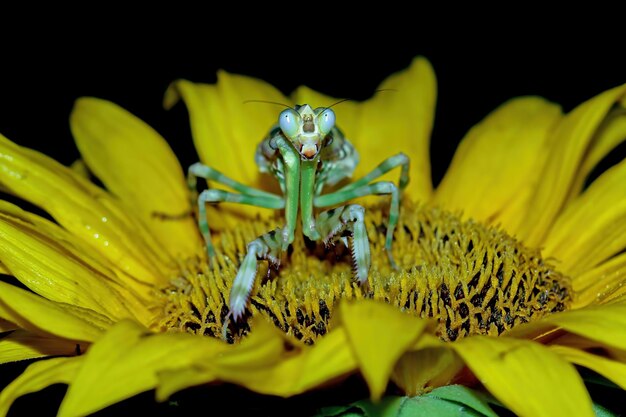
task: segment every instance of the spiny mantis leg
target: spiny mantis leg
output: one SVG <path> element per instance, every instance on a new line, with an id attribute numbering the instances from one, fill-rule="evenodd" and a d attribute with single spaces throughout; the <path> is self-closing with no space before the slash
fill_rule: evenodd
<path id="1" fill-rule="evenodd" d="M 299 155 L 288 141 L 281 136 L 277 136 L 272 139 L 270 146 L 279 151 L 283 159 L 286 170 L 285 175 L 286 196 L 281 201 L 281 208 L 285 208 L 285 215 L 286 225 L 282 228 L 278 228 L 263 235 L 251 242 L 248 246 L 248 251 L 240 267 L 233 283 L 230 296 L 230 313 L 236 322 L 242 315 L 257 272 L 257 259 L 266 259 L 273 265 L 279 265 L 280 255 L 294 240 L 294 232 L 298 209 L 300 166 L 300 160 Z"/>
<path id="2" fill-rule="evenodd" d="M 353 198 L 369 195 L 383 194 L 391 194 L 391 199 L 390 216 L 386 236 L 385 246 L 391 266 L 397 270 L 397 266 L 392 256 L 391 247 L 393 239 L 393 233 L 399 217 L 399 202 L 400 194 L 407 185 L 409 181 L 409 175 L 410 159 L 405 153 L 399 153 L 386 159 L 370 172 L 361 178 L 347 185 L 332 193 L 321 196 L 317 196 L 314 200 L 315 207 L 327 207 L 332 205 L 344 203 Z M 377 185 L 369 188 L 370 182 L 380 177 L 398 166 L 401 166 L 401 172 L 397 187 L 386 185 Z M 384 184 L 387 182 L 380 182 L 374 184 Z"/>
<path id="3" fill-rule="evenodd" d="M 283 245 L 282 228 L 277 228 L 260 236 L 248 244 L 247 248 L 247 252 L 241 264 L 234 280 L 229 299 L 230 313 L 236 322 L 242 316 L 257 273 L 257 261 L 265 259 L 274 267 L 280 265 L 280 257 Z"/>
<path id="4" fill-rule="evenodd" d="M 343 189 L 333 193 L 316 197 L 313 204 L 317 207 L 326 207 L 340 204 L 355 198 L 371 195 L 390 195 L 391 199 L 389 220 L 386 235 L 385 246 L 391 266 L 397 270 L 397 266 L 393 258 L 391 250 L 393 235 L 399 216 L 399 206 L 400 192 L 394 183 L 385 181 L 365 185 L 357 188 L 347 190 Z"/>
<path id="5" fill-rule="evenodd" d="M 208 181 L 211 180 L 240 192 L 242 194 L 231 193 L 223 190 L 211 189 L 205 190 L 199 195 L 197 200 L 199 212 L 198 213 L 198 221 L 199 227 L 205 241 L 207 253 L 210 257 L 215 256 L 215 250 L 211 240 L 210 232 L 206 212 L 206 203 L 230 202 L 267 208 L 280 209 L 284 207 L 284 203 L 283 198 L 277 195 L 250 187 L 240 183 L 228 177 L 217 170 L 198 162 L 191 165 L 188 170 L 187 180 L 189 188 L 194 194 L 196 192 L 197 178 L 203 178 Z"/>
<path id="6" fill-rule="evenodd" d="M 352 204 L 321 212 L 316 218 L 316 227 L 326 245 L 337 239 L 342 239 L 344 231 L 348 231 L 351 235 L 352 243 L 351 247 L 356 277 L 360 284 L 364 284 L 367 280 L 371 262 L 369 242 L 364 221 L 364 209 L 361 205 Z"/>

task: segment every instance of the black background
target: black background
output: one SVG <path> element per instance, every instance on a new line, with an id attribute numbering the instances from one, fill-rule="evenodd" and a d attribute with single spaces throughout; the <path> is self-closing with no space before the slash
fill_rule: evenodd
<path id="1" fill-rule="evenodd" d="M 458 36 L 439 39 L 403 36 L 380 39 L 370 37 L 338 40 L 331 36 L 310 46 L 304 38 L 246 39 L 240 43 L 227 43 L 207 36 L 180 37 L 86 38 L 82 44 L 74 37 L 39 37 L 29 45 L 5 43 L 0 71 L 0 132 L 19 144 L 36 148 L 68 165 L 78 157 L 68 126 L 68 117 L 75 99 L 81 96 L 95 96 L 111 100 L 126 108 L 156 128 L 168 141 L 179 156 L 184 168 L 197 159 L 191 142 L 185 107 L 179 105 L 167 113 L 161 106 L 163 93 L 170 82 L 178 78 L 214 83 L 216 70 L 220 68 L 265 79 L 288 93 L 302 83 L 333 96 L 361 99 L 368 98 L 386 76 L 407 66 L 413 57 L 424 54 L 433 64 L 438 80 L 438 103 L 431 148 L 435 183 L 441 178 L 459 141 L 470 127 L 507 99 L 522 95 L 541 95 L 562 105 L 567 110 L 607 89 L 626 82 L 626 65 L 620 53 L 603 39 L 598 42 L 571 37 L 515 40 Z M 254 149 L 241 149 L 249 153 L 251 162 Z"/>
<path id="2" fill-rule="evenodd" d="M 223 41 L 230 36 L 212 33 L 172 36 L 165 24 L 161 35 L 149 33 L 130 38 L 117 36 L 95 37 L 74 28 L 66 37 L 41 33 L 29 41 L 16 32 L 0 41 L 0 133 L 21 145 L 33 147 L 68 165 L 79 156 L 72 141 L 68 123 L 69 114 L 75 99 L 82 96 L 96 96 L 114 101 L 155 127 L 169 142 L 185 167 L 197 159 L 190 137 L 186 111 L 181 105 L 166 113 L 161 104 L 163 93 L 170 82 L 178 78 L 214 83 L 216 70 L 220 68 L 265 79 L 287 93 L 302 83 L 333 96 L 360 99 L 368 98 L 386 76 L 407 66 L 415 55 L 425 55 L 433 64 L 438 80 L 437 112 L 431 146 L 434 181 L 439 182 L 459 141 L 470 127 L 507 99 L 522 95 L 541 95 L 562 105 L 567 110 L 607 89 L 626 82 L 626 66 L 617 39 L 611 45 L 609 36 L 590 40 L 586 33 L 578 37 L 568 32 L 552 37 L 523 38 L 514 41 L 497 32 L 482 38 L 443 31 L 394 37 L 360 36 L 338 40 L 332 33 L 311 38 L 290 33 L 273 39 L 259 39 L 253 36 L 240 43 Z M 1 386 L 16 376 L 22 366 L 3 367 Z M 53 398 L 43 402 L 54 408 L 58 403 L 61 389 L 53 392 Z M 242 149 L 252 160 L 254 149 Z M 149 404 L 152 394 L 141 397 Z M 112 33 L 117 28 L 112 24 L 107 30 Z M 21 406 L 25 407 L 29 401 L 21 400 Z"/>

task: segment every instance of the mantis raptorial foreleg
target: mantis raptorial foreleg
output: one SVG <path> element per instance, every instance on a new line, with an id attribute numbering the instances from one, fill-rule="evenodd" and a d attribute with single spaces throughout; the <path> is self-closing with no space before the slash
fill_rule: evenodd
<path id="1" fill-rule="evenodd" d="M 398 221 L 400 194 L 408 182 L 409 158 L 404 154 L 400 153 L 385 160 L 369 173 L 360 179 L 332 193 L 315 197 L 314 202 L 315 207 L 326 207 L 344 203 L 355 198 L 372 195 L 390 195 L 391 197 L 389 218 L 385 242 L 385 248 L 387 252 L 390 263 L 395 270 L 398 267 L 393 259 L 391 248 L 393 240 L 393 234 Z M 398 166 L 402 167 L 399 181 L 397 186 L 393 183 L 388 181 L 372 183 L 369 183 L 383 175 Z"/>
<path id="2" fill-rule="evenodd" d="M 282 228 L 278 228 L 260 236 L 248 244 L 247 251 L 234 280 L 230 295 L 229 306 L 230 304 L 230 311 L 235 321 L 239 319 L 243 313 L 249 295 L 257 273 L 257 260 L 268 260 L 271 266 L 277 267 L 280 263 L 280 257 L 283 245 Z"/>
<path id="3" fill-rule="evenodd" d="M 197 179 L 199 177 L 217 182 L 240 192 L 240 194 L 217 189 L 208 189 L 201 192 L 197 199 L 198 207 L 198 220 L 199 228 L 205 241 L 207 253 L 210 258 L 215 256 L 215 250 L 212 243 L 208 221 L 206 213 L 206 203 L 215 203 L 226 202 L 235 203 L 273 209 L 280 209 L 284 208 L 284 202 L 283 198 L 273 194 L 244 185 L 222 174 L 216 170 L 200 163 L 191 165 L 188 171 L 188 186 L 195 192 Z"/>
<path id="4" fill-rule="evenodd" d="M 364 284 L 367 280 L 371 262 L 369 242 L 364 221 L 364 209 L 362 206 L 353 204 L 332 209 L 322 212 L 316 217 L 316 228 L 326 245 L 336 239 L 341 239 L 343 236 L 343 232 L 348 231 L 352 240 L 351 248 L 356 277 L 360 284 Z"/>
<path id="5" fill-rule="evenodd" d="M 387 252 L 390 263 L 393 268 L 397 268 L 391 252 L 391 248 L 393 237 L 393 233 L 398 220 L 399 210 L 399 191 L 395 184 L 391 182 L 377 182 L 352 189 L 343 191 L 339 191 L 334 193 L 318 197 L 313 201 L 317 207 L 325 207 L 339 204 L 360 197 L 372 195 L 391 195 L 391 200 L 390 211 L 385 243 L 385 248 Z"/>

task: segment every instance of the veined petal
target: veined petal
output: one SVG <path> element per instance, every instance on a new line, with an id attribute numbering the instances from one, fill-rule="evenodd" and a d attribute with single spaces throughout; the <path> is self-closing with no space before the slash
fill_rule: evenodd
<path id="1" fill-rule="evenodd" d="M 145 229 L 139 225 L 137 220 L 127 214 L 111 196 L 75 173 L 70 169 L 39 153 L 16 145 L 0 135 L 0 185 L 7 191 L 44 209 L 66 229 L 95 248 L 121 269 L 142 282 L 151 283 L 160 282 L 165 279 L 162 272 L 168 270 L 168 265 L 164 262 L 167 258 Z"/>
<path id="2" fill-rule="evenodd" d="M 522 338 L 531 338 L 538 337 L 556 328 L 562 328 L 567 331 L 598 342 L 620 349 L 626 350 L 626 300 L 621 300 L 613 303 L 596 306 L 588 306 L 583 309 L 566 311 L 548 316 L 537 321 L 524 324 L 517 326 L 507 333 L 507 336 Z"/>
<path id="3" fill-rule="evenodd" d="M 522 416 L 594 416 L 591 400 L 580 377 L 574 367 L 547 348 L 535 342 L 504 337 L 472 336 L 450 344 L 463 359 L 471 370 L 493 395 L 516 414 Z"/>
<path id="4" fill-rule="evenodd" d="M 616 102 L 621 100 L 626 91 L 626 84 L 605 92 L 580 105 L 562 119 L 553 131 L 550 141 L 553 145 L 548 157 L 549 163 L 545 164 L 540 175 L 541 179 L 532 196 L 529 205 L 534 208 L 528 211 L 522 223 L 519 236 L 529 246 L 540 246 L 559 213 L 562 209 L 575 180 L 577 172 L 601 124 Z"/>
<path id="5" fill-rule="evenodd" d="M 39 334 L 43 333 L 53 335 L 71 340 L 92 342 L 98 339 L 101 335 L 112 323 L 109 319 L 93 311 L 69 305 L 54 302 L 37 295 L 0 281 L 0 318 L 10 321 L 31 332 Z"/>
<path id="6" fill-rule="evenodd" d="M 156 387 L 158 379 L 157 373 L 162 371 L 187 367 L 192 361 L 209 360 L 229 346 L 218 340 L 185 334 L 166 333 L 158 334 L 151 333 L 145 328 L 131 321 L 122 321 L 114 326 L 98 343 L 94 344 L 83 357 L 84 361 L 71 384 L 59 410 L 59 416 L 87 415 L 122 400 Z"/>
<path id="7" fill-rule="evenodd" d="M 35 334 L 22 329 L 17 329 L 10 334 L 0 338 L 0 364 L 28 359 L 39 358 L 49 356 L 74 356 L 79 345 L 73 341 L 42 335 Z"/>
<path id="8" fill-rule="evenodd" d="M 28 212 L 13 204 L 0 200 L 0 219 L 8 222 L 25 233 L 37 237 L 42 244 L 47 244 L 50 251 L 62 253 L 62 257 L 72 259 L 85 269 L 92 275 L 101 277 L 105 281 L 118 293 L 123 297 L 124 303 L 128 305 L 136 316 L 146 323 L 152 319 L 152 315 L 146 307 L 146 300 L 153 296 L 154 289 L 150 286 L 142 283 L 127 274 L 115 265 L 100 252 L 84 241 L 76 237 L 56 224 L 32 213 Z M 6 274 L 12 275 L 12 272 L 5 266 Z"/>
<path id="9" fill-rule="evenodd" d="M 0 216 L 0 258 L 15 277 L 35 292 L 52 301 L 75 305 L 83 308 L 90 309 L 111 318 L 131 317 L 132 314 L 121 296 L 107 281 L 111 282 L 110 277 L 91 268 L 48 237 L 39 234 L 30 226 L 7 217 Z"/>
<path id="10" fill-rule="evenodd" d="M 355 173 L 356 179 L 372 170 L 386 158 L 400 152 L 407 154 L 411 158 L 410 175 L 410 183 L 406 190 L 407 194 L 420 201 L 429 201 L 432 191 L 429 148 L 435 110 L 437 85 L 435 75 L 431 65 L 425 58 L 419 57 L 414 59 L 409 68 L 392 75 L 380 84 L 379 90 L 392 90 L 377 92 L 374 97 L 361 103 L 343 103 L 333 108 L 337 115 L 337 124 L 355 146 L 361 157 L 361 161 Z M 301 103 L 314 100 L 312 106 L 329 106 L 337 100 L 316 94 L 308 88 L 300 88 L 293 95 L 295 100 Z M 381 178 L 397 182 L 399 172 L 395 171 Z"/>
<path id="11" fill-rule="evenodd" d="M 231 346 L 220 353 L 219 357 L 213 358 L 210 362 L 202 358 L 191 367 L 159 372 L 159 382 L 157 388 L 157 399 L 162 402 L 174 393 L 186 388 L 218 379 L 218 373 L 226 381 L 256 384 L 268 384 L 267 380 L 257 378 L 259 372 L 273 367 L 284 359 L 285 349 L 285 335 L 262 319 L 253 319 L 250 333 L 239 345 Z"/>
<path id="12" fill-rule="evenodd" d="M 596 180 L 578 197 L 569 204 L 558 218 L 544 242 L 543 254 L 547 257 L 552 257 L 559 260 L 559 270 L 571 276 L 577 276 L 598 265 L 626 247 L 626 178 L 626 160 L 605 172 Z"/>
<path id="13" fill-rule="evenodd" d="M 623 389 L 626 389 L 626 364 L 586 352 L 582 350 L 566 346 L 554 345 L 549 347 L 550 349 L 569 362 L 588 368 L 594 371 L 612 381 Z"/>
<path id="14" fill-rule="evenodd" d="M 299 394 L 345 375 L 357 369 L 357 363 L 349 346 L 345 330 L 341 327 L 335 328 L 312 346 L 293 346 L 289 349 L 284 348 L 290 341 L 272 325 L 259 318 L 251 323 L 251 334 L 239 345 L 209 361 L 204 358 L 195 362 L 193 367 L 160 373 L 161 381 L 157 389 L 157 398 L 164 400 L 175 392 L 188 387 L 212 381 L 217 379 L 238 384 L 259 393 L 286 397 Z"/>
<path id="15" fill-rule="evenodd" d="M 414 351 L 404 353 L 397 362 L 391 376 L 393 381 L 409 396 L 415 396 L 423 394 L 427 387 L 431 388 L 450 384 L 455 377 L 464 365 L 456 353 L 445 344 L 440 347 L 430 347 Z"/>
<path id="16" fill-rule="evenodd" d="M 166 108 L 170 108 L 182 97 L 189 111 L 193 140 L 202 162 L 229 177 L 246 185 L 267 189 L 277 182 L 262 177 L 254 160 L 255 153 L 258 145 L 277 121 L 280 107 L 265 103 L 245 103 L 246 100 L 258 100 L 269 101 L 291 105 L 290 101 L 276 89 L 263 81 L 248 77 L 230 74 L 221 70 L 216 86 L 180 80 L 170 85 L 165 95 L 164 104 Z M 219 214 L 209 206 L 209 225 L 217 230 L 236 226 L 241 216 L 252 216 L 259 212 L 268 217 L 274 211 L 239 205 L 220 207 Z M 219 184 L 213 183 L 214 188 L 221 188 Z M 230 216 L 224 216 L 225 211 Z"/>
<path id="17" fill-rule="evenodd" d="M 624 95 L 618 106 L 610 111 L 598 129 L 596 136 L 590 145 L 590 148 L 586 154 L 569 193 L 568 200 L 575 198 L 583 188 L 585 180 L 597 164 L 612 150 L 626 139 L 626 95 Z"/>
<path id="18" fill-rule="evenodd" d="M 244 377 L 244 373 L 239 374 L 243 377 L 235 379 L 230 372 L 219 371 L 220 379 L 227 381 L 235 382 L 256 392 L 286 397 L 299 394 L 333 380 L 352 371 L 357 368 L 356 360 L 347 345 L 347 337 L 344 329 L 331 332 L 319 341 L 312 347 L 303 349 L 296 355 L 290 356 L 285 352 L 286 358 L 270 367 L 262 367 L 249 373 L 249 377 Z"/>
<path id="19" fill-rule="evenodd" d="M 257 146 L 277 121 L 280 107 L 264 103 L 244 103 L 248 100 L 257 100 L 270 101 L 291 105 L 290 101 L 275 88 L 261 80 L 219 71 L 217 85 L 210 85 L 180 80 L 172 84 L 165 94 L 165 107 L 170 109 L 181 97 L 185 102 L 189 112 L 194 143 L 202 162 L 245 184 L 258 186 L 260 175 L 254 161 L 254 156 Z"/>
<path id="20" fill-rule="evenodd" d="M 572 309 L 578 309 L 588 305 L 602 303 L 620 296 L 626 293 L 626 286 L 622 285 L 626 278 L 626 253 L 615 257 L 592 269 L 572 279 L 572 285 L 573 289 L 577 295 L 572 305 Z"/>
<path id="21" fill-rule="evenodd" d="M 528 209 L 528 200 L 533 190 L 541 179 L 539 175 L 545 162 L 549 146 L 550 133 L 561 117 L 560 107 L 539 97 L 523 97 L 511 100 L 501 106 L 468 132 L 456 151 L 452 162 L 435 194 L 433 202 L 451 211 L 462 211 L 465 216 L 489 223 L 500 223 L 508 233 L 514 234 L 521 219 Z"/>
<path id="22" fill-rule="evenodd" d="M 179 216 L 192 212 L 191 198 L 179 163 L 166 141 L 151 127 L 127 111 L 109 101 L 93 98 L 81 98 L 76 102 L 70 118 L 70 125 L 77 145 L 87 165 L 112 193 L 118 196 L 129 210 L 133 210 L 172 257 L 188 257 L 197 256 L 202 244 L 193 216 Z M 178 216 L 175 220 L 162 219 L 159 214 Z"/>
<path id="23" fill-rule="evenodd" d="M 340 318 L 346 330 L 351 348 L 359 363 L 359 367 L 369 387 L 371 398 L 378 401 L 384 392 L 393 369 L 400 356 L 414 344 L 429 322 L 401 312 L 396 308 L 384 303 L 371 300 L 362 300 L 358 302 L 342 304 L 340 308 Z"/>
<path id="24" fill-rule="evenodd" d="M 23 395 L 35 392 L 54 384 L 59 383 L 69 384 L 74 378 L 82 362 L 83 357 L 75 357 L 71 358 L 55 358 L 39 361 L 32 364 L 17 378 L 8 385 L 0 394 L 0 416 L 5 416 L 8 412 L 10 407 L 16 399 Z"/>

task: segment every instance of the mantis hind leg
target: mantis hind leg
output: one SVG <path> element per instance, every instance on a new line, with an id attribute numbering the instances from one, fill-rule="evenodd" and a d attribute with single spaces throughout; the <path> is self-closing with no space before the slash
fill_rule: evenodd
<path id="1" fill-rule="evenodd" d="M 243 315 L 257 272 L 259 260 L 267 260 L 271 266 L 276 267 L 280 264 L 280 256 L 282 252 L 283 241 L 282 234 L 283 228 L 278 228 L 260 236 L 248 244 L 247 248 L 247 252 L 239 268 L 231 289 L 229 301 L 230 313 L 236 322 Z"/>
<path id="2" fill-rule="evenodd" d="M 367 280 L 371 263 L 371 259 L 369 243 L 364 220 L 364 209 L 362 206 L 353 204 L 332 209 L 322 212 L 316 217 L 316 228 L 322 237 L 324 243 L 327 245 L 333 241 L 346 238 L 344 232 L 348 231 L 355 275 L 360 284 L 364 284 Z"/>

